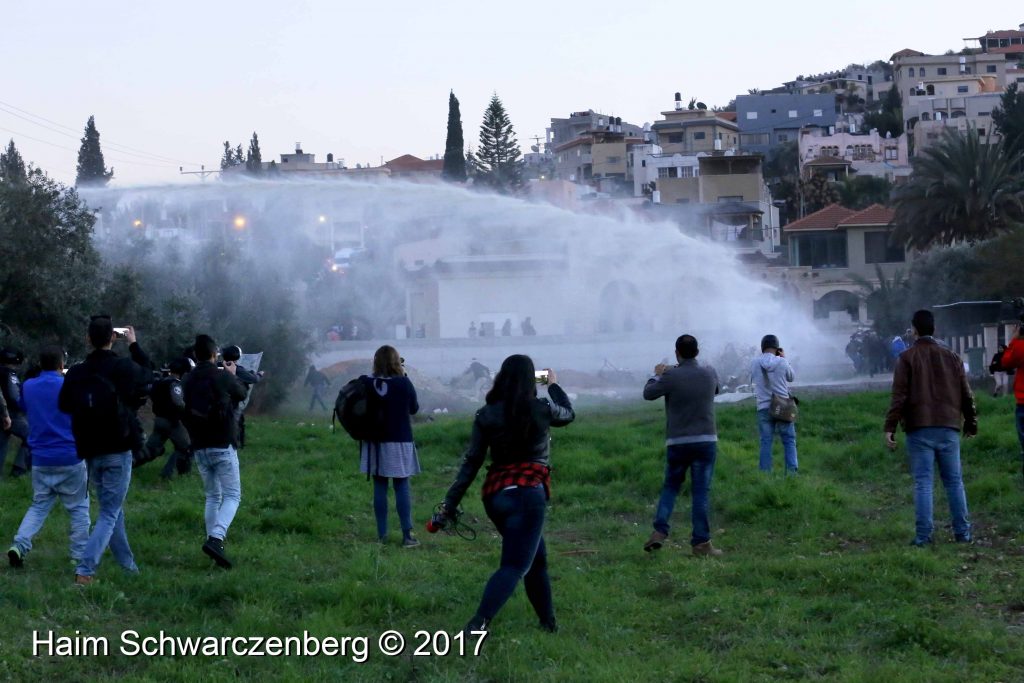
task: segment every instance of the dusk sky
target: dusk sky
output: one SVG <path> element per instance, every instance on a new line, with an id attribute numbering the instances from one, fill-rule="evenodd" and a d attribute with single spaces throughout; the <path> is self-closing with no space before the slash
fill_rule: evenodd
<path id="1" fill-rule="evenodd" d="M 444 152 L 448 91 L 452 88 L 460 101 L 466 141 L 475 148 L 482 113 L 493 91 L 502 98 L 525 152 L 552 118 L 591 108 L 637 124 L 658 119 L 660 111 L 671 108 L 673 92 L 718 106 L 753 87 L 768 89 L 794 77 L 882 59 L 905 47 L 935 54 L 964 47 L 963 38 L 1024 23 L 1024 3 L 998 0 L 972 5 L 941 0 L 926 3 L 867 0 L 846 3 L 741 1 L 728 3 L 667 1 L 631 2 L 406 2 L 249 1 L 150 3 L 3 2 L 4 41 L 0 41 L 0 140 L 13 139 L 24 157 L 63 181 L 73 182 L 79 141 L 86 118 L 95 115 L 108 165 L 115 167 L 114 184 L 197 182 L 194 176 L 179 176 L 178 168 L 218 167 L 223 140 L 246 145 L 254 129 L 259 134 L 264 161 L 293 150 L 296 141 L 323 162 L 329 151 L 349 164 L 376 164 L 408 152 L 424 158 Z"/>

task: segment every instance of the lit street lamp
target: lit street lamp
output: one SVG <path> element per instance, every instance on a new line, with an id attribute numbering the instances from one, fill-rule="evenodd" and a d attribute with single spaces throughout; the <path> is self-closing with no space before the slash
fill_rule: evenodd
<path id="1" fill-rule="evenodd" d="M 240 231 L 245 229 L 247 225 L 247 219 L 243 216 L 239 215 L 234 218 L 233 223 L 234 228 Z"/>

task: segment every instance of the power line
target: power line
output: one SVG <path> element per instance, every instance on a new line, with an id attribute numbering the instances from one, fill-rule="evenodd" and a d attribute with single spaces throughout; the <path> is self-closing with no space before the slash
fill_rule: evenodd
<path id="1" fill-rule="evenodd" d="M 158 160 L 176 164 L 200 165 L 197 163 L 155 154 L 136 148 L 106 140 L 102 143 L 111 148 L 122 148 L 119 153 L 148 157 Z M 79 130 L 33 113 L 9 103 L 0 100 L 0 105 L 45 122 L 74 133 L 76 140 L 80 134 Z M 6 112 L 10 114 L 26 120 L 36 125 L 47 128 L 41 124 L 9 111 Z M 66 135 L 61 131 L 53 131 Z"/>
<path id="2" fill-rule="evenodd" d="M 79 150 L 54 143 L 38 138 L 1 126 L 0 129 L 17 136 L 54 147 L 77 153 Z M 122 163 L 160 168 L 167 168 L 171 164 L 163 164 L 149 163 L 138 161 L 127 160 L 114 157 L 109 157 L 114 161 Z"/>

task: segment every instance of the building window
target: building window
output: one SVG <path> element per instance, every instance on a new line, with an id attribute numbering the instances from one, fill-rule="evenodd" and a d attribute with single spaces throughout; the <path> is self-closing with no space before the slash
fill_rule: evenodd
<path id="1" fill-rule="evenodd" d="M 813 116 L 816 117 L 822 117 L 823 113 L 821 109 L 814 109 L 813 112 Z"/>
<path id="2" fill-rule="evenodd" d="M 641 167 L 646 167 L 646 159 L 642 159 L 644 160 L 641 160 Z"/>
<path id="3" fill-rule="evenodd" d="M 690 178 L 694 177 L 694 168 L 687 166 L 680 168 L 680 178 Z"/>
<path id="4" fill-rule="evenodd" d="M 769 134 L 765 133 L 759 133 L 755 134 L 749 133 L 740 134 L 740 141 L 742 146 L 761 146 L 770 144 Z"/>
<path id="5" fill-rule="evenodd" d="M 989 73 L 996 73 L 997 71 L 997 66 L 995 65 L 987 65 L 986 68 L 986 72 Z"/>
<path id="6" fill-rule="evenodd" d="M 798 114 L 797 110 L 789 110 L 788 113 L 788 117 L 791 118 L 797 118 Z"/>
<path id="7" fill-rule="evenodd" d="M 992 114 L 991 113 L 987 111 L 983 111 L 985 112 L 978 112 L 977 117 L 988 117 Z"/>
<path id="8" fill-rule="evenodd" d="M 746 113 L 746 119 L 749 120 L 756 120 L 758 117 L 758 113 L 753 111 Z"/>
<path id="9" fill-rule="evenodd" d="M 937 74 L 941 76 L 943 76 L 947 75 L 947 69 L 944 67 L 938 67 L 937 70 Z"/>
<path id="10" fill-rule="evenodd" d="M 622 159 L 620 156 L 607 156 L 606 159 L 606 163 L 611 164 L 619 164 Z"/>
<path id="11" fill-rule="evenodd" d="M 779 143 L 783 143 L 788 142 L 789 138 L 788 134 L 781 133 L 777 135 L 777 140 Z"/>
<path id="12" fill-rule="evenodd" d="M 911 67 L 909 69 L 909 77 L 915 77 L 915 68 Z"/>
<path id="13" fill-rule="evenodd" d="M 667 136 L 668 143 L 674 143 L 678 144 L 683 142 L 683 133 L 674 133 Z"/>
<path id="14" fill-rule="evenodd" d="M 845 233 L 832 234 L 804 235 L 797 236 L 794 241 L 795 261 L 797 266 L 808 266 L 814 268 L 844 268 L 848 266 L 847 257 L 847 238 Z"/>
<path id="15" fill-rule="evenodd" d="M 718 203 L 737 202 L 743 202 L 743 195 L 729 195 L 727 196 L 719 196 L 717 199 Z"/>
<path id="16" fill-rule="evenodd" d="M 696 140 L 704 140 L 706 137 L 706 133 L 702 131 L 698 132 L 693 133 L 693 139 Z"/>
<path id="17" fill-rule="evenodd" d="M 869 232 L 864 234 L 865 246 L 865 263 L 869 264 L 884 263 L 901 263 L 905 261 L 905 251 L 902 245 L 895 245 L 890 242 L 890 236 L 888 232 Z"/>
<path id="18" fill-rule="evenodd" d="M 977 129 L 977 130 L 979 137 L 985 137 L 986 135 L 986 129 L 982 128 Z"/>
<path id="19" fill-rule="evenodd" d="M 923 67 L 922 66 L 919 70 L 919 76 L 921 77 L 925 77 L 926 73 L 925 72 L 925 68 Z"/>
<path id="20" fill-rule="evenodd" d="M 689 198 L 677 198 L 674 203 L 681 204 L 687 204 L 691 201 L 690 200 Z"/>
<path id="21" fill-rule="evenodd" d="M 969 89 L 967 85 L 959 85 L 961 86 L 957 86 L 957 93 L 968 93 Z"/>
<path id="22" fill-rule="evenodd" d="M 885 147 L 885 160 L 898 160 L 898 148 L 894 147 Z"/>

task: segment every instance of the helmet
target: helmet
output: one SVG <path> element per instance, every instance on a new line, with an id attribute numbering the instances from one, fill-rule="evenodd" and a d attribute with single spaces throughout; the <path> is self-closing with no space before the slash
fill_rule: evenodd
<path id="1" fill-rule="evenodd" d="M 228 361 L 237 362 L 243 353 L 240 347 L 236 345 L 226 346 L 222 351 L 222 356 L 223 360 Z"/>

